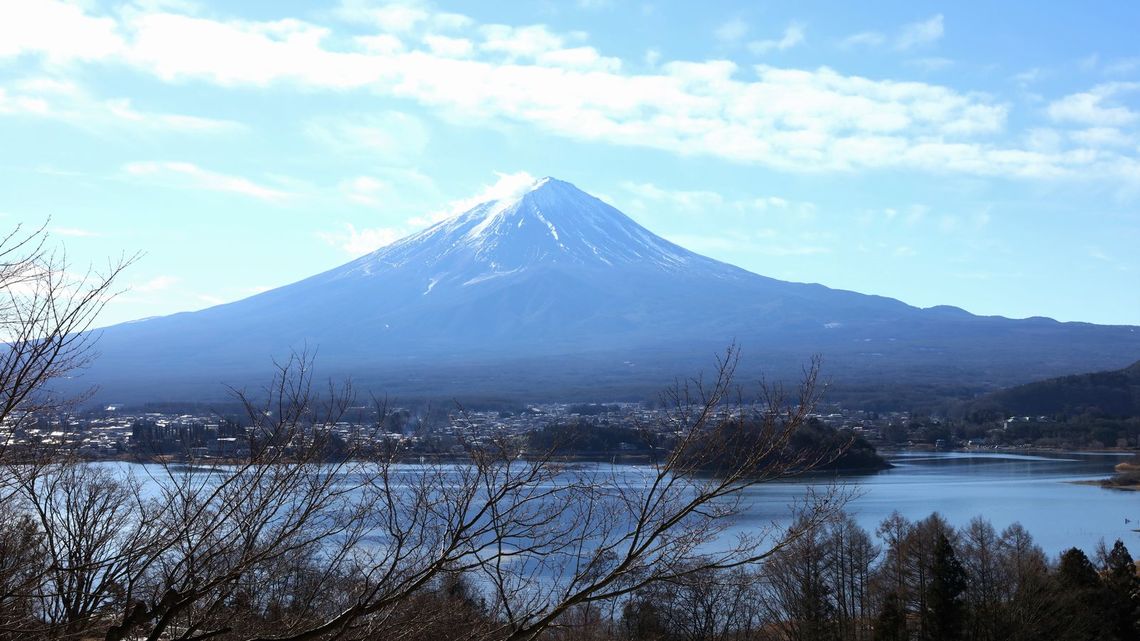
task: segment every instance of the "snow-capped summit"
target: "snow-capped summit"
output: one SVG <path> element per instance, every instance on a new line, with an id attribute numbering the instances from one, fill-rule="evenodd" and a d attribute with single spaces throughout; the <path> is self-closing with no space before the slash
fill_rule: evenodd
<path id="1" fill-rule="evenodd" d="M 443 284 L 470 285 L 532 269 L 555 267 L 627 268 L 671 272 L 703 270 L 720 277 L 740 271 L 691 252 L 658 237 L 615 208 L 563 181 L 548 176 L 535 181 L 523 192 L 481 203 L 462 213 L 365 256 L 335 271 L 338 276 L 368 275 L 395 270 L 410 278 L 418 277 L 425 282 L 425 292 Z"/>
<path id="2" fill-rule="evenodd" d="M 655 235 L 613 207 L 563 181 L 545 177 L 327 272 L 236 302 L 199 311 L 123 324 L 104 330 L 97 359 L 83 383 L 100 385 L 104 399 L 196 399 L 220 396 L 223 383 L 240 386 L 264 380 L 272 358 L 306 346 L 317 351 L 322 372 L 348 376 L 372 390 L 431 395 L 465 393 L 556 396 L 571 389 L 580 397 L 609 398 L 635 389 L 639 395 L 708 365 L 712 354 L 737 341 L 768 375 L 796 375 L 811 354 L 823 354 L 833 381 L 848 376 L 866 380 L 1024 382 L 1032 377 L 1124 367 L 1140 357 L 1140 331 L 1131 328 L 978 317 L 962 311 L 922 310 L 891 299 L 764 277 L 688 251 Z"/>

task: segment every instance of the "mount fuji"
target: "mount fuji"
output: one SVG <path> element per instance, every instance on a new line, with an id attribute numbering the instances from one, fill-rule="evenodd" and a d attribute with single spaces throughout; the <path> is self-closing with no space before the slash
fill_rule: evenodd
<path id="1" fill-rule="evenodd" d="M 272 359 L 306 347 L 315 350 L 319 371 L 330 376 L 351 376 L 360 386 L 406 394 L 456 395 L 477 394 L 611 398 L 619 394 L 648 391 L 710 365 L 713 355 L 733 341 L 741 345 L 749 363 L 775 378 L 794 375 L 812 354 L 821 354 L 832 380 L 951 381 L 997 386 L 1078 371 L 1121 367 L 1140 358 L 1140 331 L 1133 327 L 975 316 L 954 307 L 916 308 L 893 299 L 768 278 L 697 254 L 658 237 L 616 209 L 565 182 L 544 177 L 520 195 L 486 203 L 327 272 L 235 302 L 201 310 L 121 324 L 102 330 L 98 357 L 80 382 L 99 386 L 99 400 L 193 400 L 219 397 L 225 385 L 254 385 L 267 379 Z"/>

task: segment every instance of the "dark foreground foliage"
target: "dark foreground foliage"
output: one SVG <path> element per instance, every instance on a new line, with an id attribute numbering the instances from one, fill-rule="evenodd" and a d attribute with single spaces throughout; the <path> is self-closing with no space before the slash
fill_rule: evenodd
<path id="1" fill-rule="evenodd" d="M 963 528 L 954 528 L 936 513 L 915 523 L 895 514 L 884 520 L 873 535 L 841 513 L 823 523 L 803 523 L 786 545 L 761 563 L 733 568 L 702 568 L 601 600 L 586 601 L 564 610 L 538 637 L 551 640 L 670 641 L 1000 641 L 1127 641 L 1140 638 L 1140 581 L 1134 560 L 1122 541 L 1100 547 L 1091 556 L 1073 547 L 1051 561 L 1018 523 L 997 532 L 987 520 L 976 518 Z M 45 535 L 28 516 L 5 511 L 0 519 L 0 640 L 118 638 L 118 610 L 104 608 L 105 615 L 73 619 L 75 626 L 49 627 L 95 605 L 81 598 L 101 576 L 63 571 L 57 558 L 45 554 Z M 173 620 L 161 638 L 202 639 L 284 638 L 353 606 L 355 596 L 373 577 L 346 573 L 331 581 L 319 545 L 286 553 L 259 575 L 235 580 L 213 606 L 229 625 L 207 636 Z M 510 637 L 496 602 L 503 596 L 477 573 L 440 572 L 385 610 L 382 623 L 365 630 L 329 630 L 309 638 L 395 638 L 412 640 L 489 639 Z M 144 605 L 120 598 L 115 607 L 128 613 Z M 131 586 L 113 586 L 106 598 L 122 597 Z"/>

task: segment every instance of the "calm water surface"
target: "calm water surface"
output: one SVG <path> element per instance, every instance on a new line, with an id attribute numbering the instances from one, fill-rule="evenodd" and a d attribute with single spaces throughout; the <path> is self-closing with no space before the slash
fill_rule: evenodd
<path id="1" fill-rule="evenodd" d="M 1102 538 L 1109 544 L 1119 537 L 1135 556 L 1140 556 L 1140 534 L 1132 530 L 1140 527 L 1140 492 L 1118 491 L 1073 482 L 1108 477 L 1123 454 L 1071 453 L 1045 455 L 969 452 L 919 453 L 913 452 L 888 456 L 895 468 L 867 475 L 813 476 L 760 485 L 747 490 L 748 510 L 727 533 L 752 530 L 772 524 L 789 525 L 789 506 L 811 490 L 822 491 L 835 482 L 856 494 L 845 510 L 872 534 L 881 520 L 896 510 L 911 520 L 923 519 L 936 510 L 955 526 L 964 527 L 974 515 L 987 517 L 999 531 L 1013 522 L 1021 522 L 1048 555 L 1055 556 L 1069 547 L 1078 546 L 1091 553 Z M 617 475 L 619 482 L 635 484 L 644 481 L 650 471 L 640 466 L 599 466 Z M 131 468 L 154 492 L 153 481 L 144 481 L 150 475 L 133 465 L 112 464 L 122 469 Z"/>
<path id="2" fill-rule="evenodd" d="M 1117 537 L 1124 541 L 1134 556 L 1140 556 L 1140 534 L 1132 530 L 1140 527 L 1140 492 L 1112 490 L 1072 482 L 1109 477 L 1121 454 L 1073 453 L 1028 456 L 1011 453 L 975 453 L 971 452 L 909 453 L 888 456 L 895 468 L 870 475 L 810 479 L 764 485 L 748 490 L 753 504 L 747 519 L 752 527 L 777 519 L 784 522 L 785 505 L 812 487 L 819 488 L 836 479 L 859 494 L 846 509 L 869 533 L 895 509 L 911 520 L 921 519 L 936 510 L 955 526 L 964 526 L 977 514 L 990 520 L 999 531 L 1013 522 L 1021 522 L 1044 550 L 1053 557 L 1069 547 L 1080 547 L 1091 553 L 1102 537 L 1110 545 Z"/>

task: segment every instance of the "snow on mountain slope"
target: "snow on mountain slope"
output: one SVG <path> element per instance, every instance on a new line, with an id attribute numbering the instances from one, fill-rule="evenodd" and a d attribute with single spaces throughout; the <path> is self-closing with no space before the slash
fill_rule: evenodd
<path id="1" fill-rule="evenodd" d="M 346 278 L 396 272 L 416 274 L 424 279 L 426 294 L 442 283 L 472 285 L 540 266 L 632 268 L 693 275 L 697 271 L 706 277 L 739 277 L 738 269 L 695 254 L 654 235 L 615 208 L 565 182 L 548 177 L 535 182 L 529 190 L 511 199 L 487 202 L 325 274 L 328 278 Z"/>
<path id="2" fill-rule="evenodd" d="M 345 375 L 368 374 L 398 385 L 413 364 L 424 382 L 440 370 L 530 361 L 535 368 L 494 384 L 525 386 L 541 371 L 546 385 L 562 385 L 572 370 L 595 385 L 605 385 L 592 368 L 607 362 L 617 380 L 654 371 L 653 387 L 708 363 L 709 355 L 735 340 L 772 367 L 783 362 L 794 374 L 809 355 L 822 352 L 833 372 L 869 376 L 944 377 L 949 370 L 956 376 L 1021 381 L 1059 373 L 1119 367 L 1140 358 L 1140 333 L 1134 329 L 982 317 L 943 308 L 922 310 L 892 299 L 767 278 L 694 253 L 658 237 L 611 206 L 562 181 L 547 177 L 511 197 L 487 202 L 337 268 L 240 301 L 203 310 L 106 328 L 99 346 L 101 354 L 86 380 L 104 386 L 108 397 L 186 398 L 225 383 L 260 381 L 271 358 L 302 347 L 316 348 L 326 369 Z M 450 373 L 438 382 L 418 384 L 439 392 L 473 383 Z"/>

